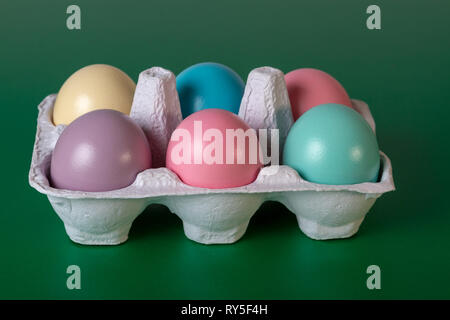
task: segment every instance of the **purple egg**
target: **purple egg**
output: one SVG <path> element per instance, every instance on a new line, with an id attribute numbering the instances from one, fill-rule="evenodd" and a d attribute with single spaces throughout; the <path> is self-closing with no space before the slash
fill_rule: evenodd
<path id="1" fill-rule="evenodd" d="M 62 133 L 57 142 L 52 155 L 50 171 L 51 184 L 54 188 L 94 192 L 99 191 L 107 191 L 126 187 L 133 183 L 138 173 L 151 167 L 151 153 L 149 144 L 143 131 L 130 117 L 117 111 L 104 109 L 105 110 L 96 110 L 85 114 L 73 121 Z"/>

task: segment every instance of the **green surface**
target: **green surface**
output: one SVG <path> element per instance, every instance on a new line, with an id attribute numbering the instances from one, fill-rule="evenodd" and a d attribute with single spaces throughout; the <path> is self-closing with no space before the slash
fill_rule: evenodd
<path id="1" fill-rule="evenodd" d="M 449 1 L 376 1 L 382 11 L 382 30 L 370 31 L 365 27 L 366 9 L 372 1 L 230 1 L 76 1 L 82 9 L 82 31 L 70 31 L 65 28 L 66 8 L 73 1 L 8 1 L 0 3 L 0 90 L 2 149 L 1 158 L 0 275 L 0 298 L 268 298 L 272 299 L 329 298 L 450 298 L 450 247 L 448 196 L 449 170 L 449 140 L 450 56 L 449 27 L 450 5 Z M 294 215 L 278 203 L 265 203 L 252 219 L 247 234 L 235 245 L 203 246 L 185 238 L 180 220 L 164 207 L 150 207 L 134 222 L 128 243 L 114 247 L 87 247 L 73 244 L 66 235 L 62 223 L 53 211 L 47 198 L 28 186 L 28 173 L 34 141 L 38 103 L 48 94 L 55 93 L 70 74 L 82 66 L 94 63 L 108 63 L 121 68 L 136 80 L 140 71 L 152 66 L 162 66 L 177 73 L 189 65 L 203 61 L 216 61 L 231 66 L 245 79 L 251 69 L 265 65 L 276 67 L 286 72 L 298 67 L 316 67 L 331 73 L 344 85 L 351 97 L 365 100 L 370 106 L 377 125 L 379 146 L 392 160 L 397 191 L 384 195 L 372 208 L 357 235 L 351 239 L 321 242 L 308 239 L 298 228 Z M 66 267 L 71 264 L 80 265 L 82 272 L 82 289 L 70 291 L 66 288 Z M 381 266 L 382 290 L 369 291 L 366 287 L 366 267 L 372 264 Z"/>

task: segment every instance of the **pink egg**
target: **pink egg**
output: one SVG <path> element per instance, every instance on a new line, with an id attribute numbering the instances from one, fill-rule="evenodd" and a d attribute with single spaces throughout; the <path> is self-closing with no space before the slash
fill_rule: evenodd
<path id="1" fill-rule="evenodd" d="M 330 75 L 320 70 L 311 68 L 302 68 L 290 72 L 285 75 L 285 79 L 294 118 L 294 120 L 298 119 L 301 115 L 313 107 L 323 104 L 333 103 L 347 106 L 353 109 L 351 101 L 346 91 L 340 83 Z"/>
<path id="2" fill-rule="evenodd" d="M 228 111 L 220 109 L 205 109 L 192 114 L 182 121 L 172 135 L 168 147 L 166 157 L 166 166 L 178 175 L 181 180 L 188 185 L 205 188 L 218 189 L 243 186 L 252 183 L 256 178 L 262 166 L 258 152 L 260 148 L 256 135 L 256 131 L 251 129 L 243 120 L 236 115 Z M 248 137 L 243 136 L 246 132 Z"/>

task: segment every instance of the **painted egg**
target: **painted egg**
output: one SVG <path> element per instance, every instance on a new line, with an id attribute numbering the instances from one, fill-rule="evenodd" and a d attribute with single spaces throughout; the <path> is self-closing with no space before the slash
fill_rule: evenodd
<path id="1" fill-rule="evenodd" d="M 344 105 L 353 108 L 351 101 L 346 91 L 340 83 L 330 75 L 320 70 L 311 68 L 302 68 L 290 72 L 285 75 L 285 79 L 294 119 L 297 120 L 303 113 L 316 106 L 323 104 L 334 103 Z"/>
<path id="2" fill-rule="evenodd" d="M 354 184 L 366 182 L 377 182 L 380 165 L 380 154 L 375 134 L 362 116 L 354 110 L 342 105 L 334 104 L 324 104 L 310 109 L 297 120 L 289 131 L 285 144 L 283 154 L 283 163 L 292 167 L 305 179 L 313 183 L 336 185 Z"/>
<path id="3" fill-rule="evenodd" d="M 57 141 L 51 159 L 50 178 L 53 188 L 84 191 L 107 191 L 126 187 L 133 183 L 138 173 L 151 167 L 151 153 L 147 139 L 142 129 L 128 116 L 118 111 L 105 109 L 90 112 L 78 118 L 66 127 Z"/>
<path id="4" fill-rule="evenodd" d="M 194 65 L 186 69 L 179 74 L 176 79 L 176 85 L 180 101 L 183 118 L 185 118 L 191 114 L 198 111 L 209 108 L 217 108 L 226 110 L 238 114 L 241 101 L 244 91 L 244 82 L 238 74 L 228 67 L 221 64 L 208 62 Z"/>
<path id="5" fill-rule="evenodd" d="M 220 109 L 206 109 L 197 112 L 184 119 L 172 134 L 166 154 L 166 166 L 178 175 L 183 182 L 192 186 L 215 189 L 238 187 L 252 183 L 256 178 L 262 166 L 259 155 L 260 148 L 256 131 L 251 129 L 245 122 L 236 115 L 228 111 Z"/>
<path id="6" fill-rule="evenodd" d="M 65 81 L 60 90 L 55 101 L 53 113 L 53 123 L 56 125 L 63 124 L 67 125 L 80 116 L 88 112 L 99 109 L 112 109 L 129 115 L 136 86 L 132 79 L 122 71 L 112 66 L 101 64 L 97 64 L 84 67 L 73 74 Z"/>

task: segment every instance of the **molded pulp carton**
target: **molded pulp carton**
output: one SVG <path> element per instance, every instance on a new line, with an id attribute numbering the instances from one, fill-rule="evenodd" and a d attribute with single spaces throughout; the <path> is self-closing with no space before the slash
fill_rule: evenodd
<path id="1" fill-rule="evenodd" d="M 39 106 L 36 137 L 29 176 L 29 184 L 41 193 L 46 194 L 53 208 L 64 223 L 67 234 L 74 242 L 91 245 L 114 245 L 126 241 L 133 221 L 151 203 L 163 204 L 182 219 L 185 233 L 188 238 L 204 244 L 233 243 L 243 236 L 251 218 L 264 201 L 271 200 L 280 202 L 296 215 L 300 229 L 309 237 L 315 239 L 332 239 L 349 237 L 356 233 L 366 214 L 378 198 L 384 193 L 395 190 L 390 159 L 382 151 L 380 173 L 378 182 L 349 185 L 325 185 L 308 182 L 301 178 L 297 172 L 288 166 L 278 165 L 267 166 L 262 169 L 254 182 L 245 186 L 227 189 L 208 189 L 189 186 L 181 182 L 175 173 L 164 167 L 166 149 L 172 132 L 182 120 L 174 76 L 170 71 L 157 67 L 142 71 L 139 77 L 130 115 L 143 129 L 150 141 L 154 168 L 141 172 L 132 185 L 122 189 L 105 192 L 86 192 L 54 189 L 49 184 L 48 177 L 52 151 L 59 136 L 64 129 L 64 125 L 54 126 L 52 122 L 52 111 L 56 95 L 48 95 Z M 283 73 L 275 68 L 263 67 L 255 69 L 249 74 L 240 109 L 239 116 L 255 129 L 279 129 L 280 152 L 293 121 Z M 351 100 L 355 107 L 375 131 L 375 124 L 368 107 L 363 101 Z"/>

